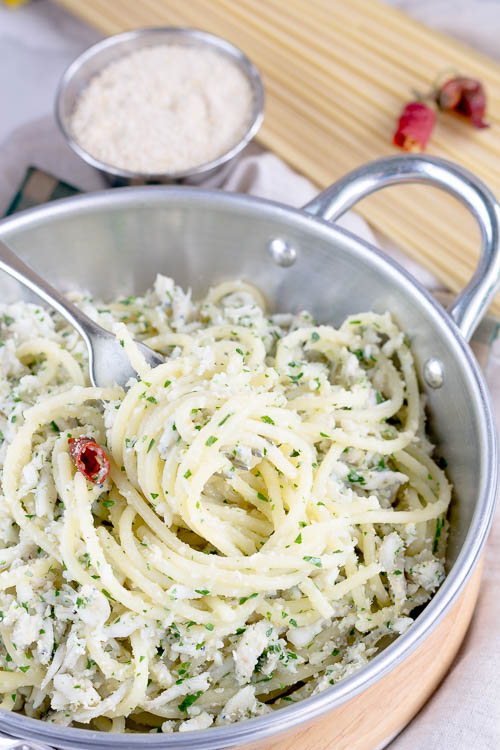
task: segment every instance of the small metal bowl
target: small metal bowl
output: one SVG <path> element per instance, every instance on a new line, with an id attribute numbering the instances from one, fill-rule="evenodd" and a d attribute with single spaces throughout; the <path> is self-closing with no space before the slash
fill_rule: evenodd
<path id="1" fill-rule="evenodd" d="M 208 182 L 213 186 L 220 184 L 233 162 L 258 131 L 263 120 L 264 92 L 261 77 L 256 67 L 238 48 L 222 38 L 197 29 L 170 27 L 155 27 L 134 30 L 109 37 L 87 49 L 67 68 L 60 82 L 56 96 L 55 113 L 57 123 L 68 144 L 79 157 L 102 173 L 112 185 L 133 185 L 153 183 L 180 183 L 194 185 Z M 176 173 L 140 173 L 127 170 L 102 162 L 80 146 L 70 133 L 70 120 L 79 96 L 91 79 L 108 65 L 123 56 L 143 48 L 172 43 L 189 46 L 208 47 L 231 59 L 245 75 L 253 91 L 253 108 L 248 128 L 242 138 L 228 151 L 210 162 Z"/>

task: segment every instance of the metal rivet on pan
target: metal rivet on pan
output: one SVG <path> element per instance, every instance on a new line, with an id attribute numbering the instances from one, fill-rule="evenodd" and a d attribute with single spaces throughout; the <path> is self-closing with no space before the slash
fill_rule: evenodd
<path id="1" fill-rule="evenodd" d="M 275 263 L 283 267 L 289 267 L 295 263 L 297 256 L 296 250 L 286 241 L 280 238 L 275 238 L 269 243 L 268 250 Z"/>
<path id="2" fill-rule="evenodd" d="M 438 358 L 432 357 L 425 362 L 423 370 L 424 381 L 432 388 L 436 389 L 442 387 L 444 380 L 444 365 Z"/>

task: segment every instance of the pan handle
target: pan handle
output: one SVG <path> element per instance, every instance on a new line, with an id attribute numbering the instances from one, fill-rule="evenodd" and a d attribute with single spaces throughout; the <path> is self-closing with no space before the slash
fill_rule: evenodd
<path id="1" fill-rule="evenodd" d="M 431 184 L 443 189 L 461 201 L 475 217 L 481 232 L 481 252 L 477 268 L 471 280 L 448 308 L 448 312 L 461 331 L 465 339 L 469 340 L 500 285 L 500 207 L 495 197 L 482 181 L 467 170 L 449 161 L 434 157 L 425 157 L 417 155 L 387 157 L 369 163 L 349 173 L 305 206 L 304 210 L 318 217 L 335 221 L 360 200 L 386 186 L 405 183 L 420 183 Z"/>

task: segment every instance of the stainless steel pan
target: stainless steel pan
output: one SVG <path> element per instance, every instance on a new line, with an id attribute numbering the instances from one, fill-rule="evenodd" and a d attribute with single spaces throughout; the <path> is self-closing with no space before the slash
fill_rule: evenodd
<path id="1" fill-rule="evenodd" d="M 194 748 L 201 750 L 241 746 L 290 729 L 348 701 L 403 662 L 450 610 L 475 566 L 487 536 L 495 501 L 498 459 L 496 431 L 486 386 L 467 342 L 500 283 L 500 209 L 492 193 L 478 180 L 461 168 L 438 159 L 409 156 L 379 160 L 353 172 L 301 210 L 245 196 L 177 187 L 126 188 L 68 199 L 25 212 L 0 224 L 0 236 L 26 261 L 63 291 L 85 288 L 106 299 L 145 289 L 160 271 L 199 294 L 221 279 L 240 277 L 252 281 L 264 291 L 274 309 L 283 311 L 309 309 L 322 322 L 340 323 L 346 315 L 364 310 L 390 311 L 412 338 L 421 382 L 428 395 L 430 423 L 440 453 L 448 460 L 448 472 L 456 490 L 452 510 L 447 579 L 412 627 L 358 673 L 318 695 L 274 713 L 235 725 L 176 735 L 104 735 L 94 731 L 57 727 L 16 714 L 0 712 L 0 727 L 6 734 L 64 748 Z M 473 279 L 445 312 L 409 274 L 375 248 L 326 220 L 334 221 L 361 198 L 385 186 L 408 182 L 431 183 L 448 191 L 466 205 L 479 222 L 482 238 L 481 259 Z M 2 275 L 0 289 L 4 301 L 26 296 L 17 283 Z"/>

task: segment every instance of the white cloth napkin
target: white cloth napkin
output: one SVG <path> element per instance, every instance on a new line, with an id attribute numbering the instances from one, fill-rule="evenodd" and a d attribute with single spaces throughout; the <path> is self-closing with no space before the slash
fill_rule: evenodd
<path id="1" fill-rule="evenodd" d="M 391 750 L 465 750 L 500 750 L 500 626 L 500 519 L 498 517 L 488 541 L 481 593 L 471 627 L 451 670 L 439 688 L 416 718 L 390 745 Z M 18 129 L 0 149 L 0 214 L 4 212 L 20 183 L 28 165 L 34 165 L 83 190 L 93 190 L 105 187 L 105 183 L 97 173 L 74 156 L 55 129 L 52 119 L 47 117 Z M 274 155 L 252 144 L 230 174 L 223 186 L 225 190 L 244 192 L 298 207 L 310 201 L 317 191 L 309 181 L 294 172 Z M 374 234 L 362 218 L 350 211 L 338 223 L 364 239 L 379 245 L 408 269 L 422 283 L 434 292 L 441 288 L 439 282 L 416 263 L 407 258 L 383 237 Z M 498 424 L 500 421 L 500 339 L 490 347 L 481 347 L 489 353 L 485 369 L 495 408 Z"/>

